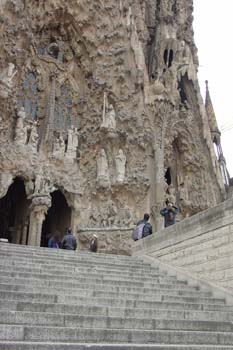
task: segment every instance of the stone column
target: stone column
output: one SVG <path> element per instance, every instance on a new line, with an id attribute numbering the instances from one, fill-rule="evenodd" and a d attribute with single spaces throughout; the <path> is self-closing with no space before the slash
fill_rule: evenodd
<path id="1" fill-rule="evenodd" d="M 23 230 L 21 243 L 22 245 L 26 245 L 27 244 L 27 240 L 28 226 L 29 224 L 28 219 L 26 219 L 24 224 L 23 226 Z"/>
<path id="2" fill-rule="evenodd" d="M 154 204 L 152 210 L 155 226 L 155 231 L 159 231 L 163 228 L 163 224 L 164 218 L 160 215 L 160 211 L 162 208 L 163 203 L 164 199 L 164 155 L 163 148 L 160 148 L 159 145 L 156 145 L 154 151 L 155 173 L 155 181 Z"/>
<path id="3" fill-rule="evenodd" d="M 37 195 L 32 198 L 32 202 L 30 206 L 30 223 L 29 230 L 28 245 L 36 246 L 40 246 L 42 229 L 42 225 L 45 218 L 45 214 L 46 214 L 48 209 L 51 205 L 51 197 L 48 195 Z"/>
<path id="4" fill-rule="evenodd" d="M 75 235 L 77 235 L 78 229 L 78 227 L 81 223 L 81 213 L 82 209 L 81 206 L 81 202 L 80 198 L 78 194 L 75 194 L 73 200 L 72 199 L 71 210 L 71 227 Z"/>

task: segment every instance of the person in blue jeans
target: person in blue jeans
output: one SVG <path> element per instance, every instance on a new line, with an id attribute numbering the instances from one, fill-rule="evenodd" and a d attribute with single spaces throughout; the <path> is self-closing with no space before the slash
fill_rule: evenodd
<path id="1" fill-rule="evenodd" d="M 164 218 L 164 226 L 165 228 L 175 224 L 176 222 L 176 216 L 178 212 L 178 208 L 172 203 L 167 200 L 166 201 L 166 207 L 161 210 L 160 213 Z"/>
<path id="2" fill-rule="evenodd" d="M 59 238 L 57 234 L 56 234 L 52 236 L 51 236 L 48 242 L 48 247 L 50 248 L 59 249 L 61 244 Z"/>

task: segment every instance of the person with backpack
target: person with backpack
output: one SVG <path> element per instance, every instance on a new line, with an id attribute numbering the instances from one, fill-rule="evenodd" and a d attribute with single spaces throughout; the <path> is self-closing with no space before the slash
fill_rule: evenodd
<path id="1" fill-rule="evenodd" d="M 160 213 L 164 218 L 164 226 L 165 228 L 175 224 L 176 222 L 176 216 L 178 212 L 178 208 L 172 203 L 167 200 L 166 201 L 166 207 L 161 210 Z"/>
<path id="2" fill-rule="evenodd" d="M 136 241 L 147 236 L 152 234 L 152 227 L 150 223 L 148 222 L 150 217 L 149 214 L 145 213 L 144 216 L 144 218 L 137 223 L 136 227 L 133 232 L 132 237 L 134 241 Z"/>
<path id="3" fill-rule="evenodd" d="M 74 252 L 77 248 L 77 241 L 75 237 L 72 232 L 72 229 L 70 228 L 68 228 L 67 232 L 63 239 L 61 243 L 61 248 L 63 249 L 70 250 L 74 250 Z"/>

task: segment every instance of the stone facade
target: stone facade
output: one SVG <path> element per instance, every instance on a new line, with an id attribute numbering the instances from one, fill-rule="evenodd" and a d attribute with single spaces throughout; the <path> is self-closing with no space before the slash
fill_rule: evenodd
<path id="1" fill-rule="evenodd" d="M 97 238 L 98 250 L 99 253 L 115 254 L 120 255 L 132 255 L 133 249 L 133 241 L 131 237 L 133 228 L 131 227 L 123 229 L 123 228 L 112 227 L 108 228 L 98 229 L 90 228 L 86 228 L 82 230 L 81 227 L 78 231 L 78 251 L 89 250 L 90 246 L 91 238 L 92 240 L 94 234 Z"/>
<path id="2" fill-rule="evenodd" d="M 197 78 L 198 58 L 193 38 L 192 19 L 192 0 L 122 0 L 118 1 L 46 0 L 7 0 L 0 3 L 1 26 L 0 93 L 1 122 L 0 133 L 1 140 L 0 151 L 0 196 L 1 236 L 8 237 L 14 242 L 37 245 L 46 243 L 47 236 L 57 230 L 62 237 L 65 227 L 71 226 L 76 233 L 79 226 L 93 228 L 128 227 L 142 216 L 142 212 L 150 212 L 155 230 L 161 227 L 159 211 L 167 197 L 171 196 L 181 208 L 181 218 L 188 216 L 217 204 L 225 198 L 225 189 L 218 161 L 213 149 L 213 134 L 216 121 L 211 109 L 211 99 L 205 107 L 201 97 Z M 18 209 L 13 199 L 18 191 L 24 208 L 22 215 L 16 215 Z"/>

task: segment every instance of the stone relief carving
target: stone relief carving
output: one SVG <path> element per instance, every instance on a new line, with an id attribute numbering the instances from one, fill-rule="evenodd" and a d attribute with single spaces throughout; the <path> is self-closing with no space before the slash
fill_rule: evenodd
<path id="1" fill-rule="evenodd" d="M 116 161 L 116 181 L 119 183 L 124 183 L 125 178 L 126 166 L 126 157 L 122 150 L 123 149 L 120 149 L 115 161 Z"/>
<path id="2" fill-rule="evenodd" d="M 184 76 L 187 71 L 188 75 L 188 76 L 190 80 L 195 80 L 195 78 L 196 70 L 194 65 L 193 58 L 191 51 L 189 47 L 185 42 L 186 41 L 181 41 L 179 46 L 179 50 L 178 55 L 180 55 L 180 58 L 179 63 L 177 69 L 177 76 L 179 81 L 181 80 L 182 76 Z"/>
<path id="3" fill-rule="evenodd" d="M 127 25 L 130 36 L 131 46 L 134 53 L 134 56 L 137 68 L 137 83 L 139 84 L 143 83 L 144 80 L 147 80 L 144 75 L 145 63 L 145 58 L 142 45 L 140 41 L 138 36 L 137 29 L 134 19 L 132 15 L 132 9 L 130 5 L 129 8 L 127 15 Z"/>
<path id="4" fill-rule="evenodd" d="M 103 119 L 102 121 L 101 128 L 108 129 L 106 130 L 114 131 L 116 128 L 116 114 L 113 105 L 108 102 L 107 94 L 105 93 L 104 93 L 103 112 Z"/>
<path id="5" fill-rule="evenodd" d="M 46 177 L 44 173 L 41 171 L 39 171 L 36 175 L 34 185 L 34 195 L 48 195 L 55 190 L 55 188 L 52 183 L 50 178 L 48 176 Z"/>
<path id="6" fill-rule="evenodd" d="M 79 142 L 78 137 L 78 132 L 76 127 L 72 126 L 71 127 L 68 131 L 67 147 L 66 154 L 65 153 L 66 158 L 71 159 L 76 159 L 77 157 L 77 151 Z"/>
<path id="7" fill-rule="evenodd" d="M 37 122 L 29 121 L 28 120 L 28 124 L 31 126 L 29 128 L 30 134 L 28 142 L 28 145 L 32 147 L 31 148 L 33 152 L 37 152 L 38 143 L 39 135 L 38 137 L 37 126 Z"/>
<path id="8" fill-rule="evenodd" d="M 3 98 L 7 98 L 10 94 L 12 92 L 13 84 L 14 84 L 13 80 L 16 74 L 17 74 L 17 70 L 14 64 L 13 63 L 9 63 L 7 68 L 3 69 L 3 70 L 0 74 L 0 96 Z"/>
<path id="9" fill-rule="evenodd" d="M 63 137 L 61 136 L 63 135 L 59 135 L 59 137 L 56 137 L 54 141 L 53 150 L 53 154 L 54 158 L 61 159 L 63 159 L 65 155 L 65 142 Z"/>
<path id="10" fill-rule="evenodd" d="M 121 227 L 126 227 L 130 226 L 131 223 L 132 225 L 132 217 L 130 209 L 127 206 L 122 208 L 118 208 L 116 204 L 111 200 L 109 200 L 109 201 L 98 209 L 97 208 L 92 210 L 89 216 L 88 227 L 93 228 L 98 228 Z"/>
<path id="11" fill-rule="evenodd" d="M 15 131 L 15 136 L 14 141 L 19 145 L 25 145 L 27 141 L 27 132 L 28 128 L 25 124 L 25 117 L 26 117 L 24 108 L 22 106 L 21 109 L 18 111 L 16 124 Z"/>
<path id="12" fill-rule="evenodd" d="M 105 150 L 103 149 L 101 149 L 98 155 L 96 160 L 97 164 L 97 184 L 101 187 L 109 187 L 110 185 L 109 171 L 108 162 Z"/>

